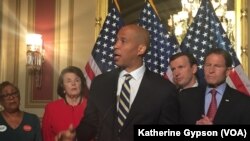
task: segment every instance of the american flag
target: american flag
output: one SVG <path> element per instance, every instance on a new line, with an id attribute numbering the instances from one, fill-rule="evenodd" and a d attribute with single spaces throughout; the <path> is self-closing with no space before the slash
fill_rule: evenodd
<path id="1" fill-rule="evenodd" d="M 204 79 L 203 69 L 204 59 L 205 55 L 211 48 L 216 47 L 221 48 L 229 52 L 233 60 L 233 66 L 234 68 L 227 79 L 227 83 L 232 87 L 237 89 L 242 92 L 249 95 L 250 93 L 250 83 L 246 76 L 238 59 L 234 50 L 233 46 L 228 38 L 226 33 L 223 28 L 218 18 L 215 13 L 214 9 L 210 1 L 211 0 L 202 0 L 200 7 L 198 10 L 197 14 L 189 28 L 185 37 L 182 42 L 181 46 L 180 46 L 182 51 L 192 53 L 197 60 L 199 69 L 198 72 L 200 79 Z M 200 81 L 204 83 L 204 80 Z"/>
<path id="2" fill-rule="evenodd" d="M 123 22 L 121 18 L 120 14 L 114 2 L 114 4 L 110 7 L 102 28 L 97 39 L 93 49 L 92 52 L 91 56 L 85 67 L 84 71 L 83 71 L 86 78 L 88 87 L 90 87 L 91 82 L 95 76 L 99 75 L 100 74 L 111 70 L 117 67 L 114 62 L 113 54 L 114 50 L 114 46 L 116 39 L 116 35 L 119 29 L 123 26 Z"/>
<path id="3" fill-rule="evenodd" d="M 167 31 L 166 27 L 161 23 L 159 18 L 156 14 L 151 4 L 147 1 L 144 7 L 141 12 L 139 20 L 139 25 L 144 28 L 148 30 L 150 35 L 150 48 L 144 59 L 146 66 L 152 71 L 156 73 L 158 73 L 165 77 L 170 79 L 172 78 L 171 73 L 172 72 L 168 73 L 168 68 L 169 60 L 170 56 L 180 51 L 177 39 L 176 40 L 175 36 L 171 36 Z"/>

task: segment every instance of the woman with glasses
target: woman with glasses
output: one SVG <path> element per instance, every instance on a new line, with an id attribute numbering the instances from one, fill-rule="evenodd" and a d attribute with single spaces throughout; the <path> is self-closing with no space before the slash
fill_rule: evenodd
<path id="1" fill-rule="evenodd" d="M 20 92 L 18 88 L 13 84 L 7 81 L 5 81 L 0 84 L 0 104 L 4 107 L 3 111 L 1 111 L 0 116 L 0 140 L 3 141 L 42 141 L 39 118 L 34 114 L 29 113 L 22 111 L 19 109 L 20 103 Z"/>

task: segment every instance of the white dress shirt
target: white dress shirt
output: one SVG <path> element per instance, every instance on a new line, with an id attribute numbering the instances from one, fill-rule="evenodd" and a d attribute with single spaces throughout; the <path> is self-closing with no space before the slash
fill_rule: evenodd
<path id="1" fill-rule="evenodd" d="M 117 89 L 117 95 L 118 99 L 117 102 L 117 106 L 118 106 L 120 94 L 121 92 L 122 86 L 125 80 L 125 76 L 123 75 L 127 74 L 130 74 L 132 77 L 133 78 L 129 81 L 131 93 L 130 91 L 130 108 L 136 96 L 140 85 L 144 74 L 146 69 L 145 65 L 143 64 L 142 66 L 135 70 L 129 73 L 124 70 L 120 72 Z"/>

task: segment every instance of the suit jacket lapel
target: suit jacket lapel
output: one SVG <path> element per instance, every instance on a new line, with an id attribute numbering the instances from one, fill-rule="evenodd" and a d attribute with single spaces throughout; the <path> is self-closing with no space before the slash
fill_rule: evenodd
<path id="1" fill-rule="evenodd" d="M 146 70 L 143 77 L 140 85 L 136 96 L 134 100 L 132 105 L 131 106 L 129 114 L 124 124 L 123 129 L 126 128 L 126 127 L 129 123 L 136 115 L 138 112 L 138 110 L 142 110 L 139 108 L 143 102 L 145 102 L 144 99 L 145 94 L 147 94 L 146 90 L 148 89 L 146 88 L 149 81 L 148 77 L 145 77 L 148 75 L 148 71 L 146 68 Z"/>
<path id="2" fill-rule="evenodd" d="M 221 121 L 223 121 L 226 117 L 227 119 L 227 113 L 230 113 L 231 111 L 230 109 L 234 108 L 232 107 L 234 106 L 230 103 L 231 99 L 231 93 L 230 89 L 232 89 L 227 85 L 221 101 L 219 106 L 217 110 L 217 112 L 215 116 L 214 123 L 221 123 Z"/>
<path id="3" fill-rule="evenodd" d="M 205 112 L 204 108 L 205 102 L 205 89 L 202 87 L 200 86 L 196 88 L 191 88 L 193 92 L 189 95 L 191 96 L 186 98 L 187 102 L 191 102 L 192 106 L 189 108 L 193 108 L 194 109 L 190 109 L 190 113 L 193 118 L 191 119 L 195 119 L 195 121 L 191 121 L 195 123 L 197 119 L 198 120 L 202 118 L 202 115 L 206 115 L 204 114 Z M 183 94 L 185 95 L 185 93 L 180 93 Z"/>
<path id="4" fill-rule="evenodd" d="M 198 106 L 196 106 L 198 110 L 196 111 L 199 111 L 198 115 L 196 116 L 202 118 L 202 115 L 205 115 L 205 107 L 204 109 L 205 102 L 205 89 L 200 87 L 199 88 L 200 93 L 199 91 L 198 93 L 198 97 L 197 95 L 198 99 L 194 104 L 196 104 L 197 101 L 198 105 L 197 103 Z"/>

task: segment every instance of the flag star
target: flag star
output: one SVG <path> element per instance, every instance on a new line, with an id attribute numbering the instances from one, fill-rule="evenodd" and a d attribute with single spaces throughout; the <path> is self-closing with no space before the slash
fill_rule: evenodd
<path id="1" fill-rule="evenodd" d="M 204 40 L 202 42 L 203 45 L 206 45 L 207 42 Z"/>
<path id="2" fill-rule="evenodd" d="M 108 52 L 104 51 L 102 53 L 103 55 L 107 55 L 105 54 Z"/>
<path id="3" fill-rule="evenodd" d="M 156 69 L 153 70 L 155 71 L 153 72 L 158 73 L 158 70 Z"/>
<path id="4" fill-rule="evenodd" d="M 107 28 L 103 29 L 107 32 L 110 30 Z"/>
<path id="5" fill-rule="evenodd" d="M 187 38 L 190 39 L 192 38 L 192 35 L 188 34 L 190 35 L 187 35 Z"/>
<path id="6" fill-rule="evenodd" d="M 98 49 L 94 50 L 98 53 L 100 52 L 100 49 Z"/>
<path id="7" fill-rule="evenodd" d="M 205 17 L 205 21 L 209 21 L 209 17 Z M 207 24 L 206 23 L 206 25 L 207 25 Z"/>
<path id="8" fill-rule="evenodd" d="M 108 19 L 105 23 L 108 25 L 109 23 L 110 25 L 110 21 Z"/>
<path id="9" fill-rule="evenodd" d="M 164 60 L 164 56 L 160 56 L 160 60 Z"/>
<path id="10" fill-rule="evenodd" d="M 165 68 L 163 67 L 166 65 L 162 64 L 160 66 L 161 68 Z"/>
<path id="11" fill-rule="evenodd" d="M 204 61 L 204 57 L 201 56 L 199 59 L 200 61 Z"/>
<path id="12" fill-rule="evenodd" d="M 116 23 L 113 23 L 112 26 L 115 27 L 116 27 Z"/>
<path id="13" fill-rule="evenodd" d="M 170 38 L 169 34 L 165 34 L 165 36 L 168 40 Z"/>
<path id="14" fill-rule="evenodd" d="M 108 36 L 106 34 L 103 38 L 106 40 L 108 40 Z"/>
<path id="15" fill-rule="evenodd" d="M 199 42 L 199 39 L 197 38 L 194 39 L 195 42 Z"/>
<path id="16" fill-rule="evenodd" d="M 113 35 L 117 33 L 116 32 L 114 29 L 112 32 Z"/>
<path id="17" fill-rule="evenodd" d="M 102 43 L 99 41 L 97 41 L 96 44 L 99 45 Z"/>
<path id="18" fill-rule="evenodd" d="M 192 31 L 193 31 L 193 27 L 189 27 L 189 30 Z"/>
<path id="19" fill-rule="evenodd" d="M 209 26 L 207 24 L 203 27 L 206 29 L 208 29 Z"/>
<path id="20" fill-rule="evenodd" d="M 115 42 L 115 38 L 111 38 L 111 42 L 114 43 Z"/>
<path id="21" fill-rule="evenodd" d="M 205 31 L 203 34 L 204 37 L 207 37 L 208 35 Z"/>
<path id="22" fill-rule="evenodd" d="M 116 19 L 116 15 L 113 15 L 113 19 Z"/>
<path id="23" fill-rule="evenodd" d="M 198 65 L 198 68 L 201 69 L 202 69 L 202 65 Z"/>
<path id="24" fill-rule="evenodd" d="M 100 61 L 103 63 L 105 63 L 106 60 L 104 58 Z"/>
<path id="25" fill-rule="evenodd" d="M 198 36 L 200 34 L 200 30 L 196 30 L 195 32 Z"/>
<path id="26" fill-rule="evenodd" d="M 103 48 L 106 48 L 107 46 L 107 44 L 105 42 L 103 45 Z"/>
<path id="27" fill-rule="evenodd" d="M 155 66 L 158 65 L 158 61 L 154 61 L 154 63 L 153 63 Z"/>
<path id="28" fill-rule="evenodd" d="M 161 47 L 160 50 L 160 52 L 164 52 L 164 48 Z"/>
<path id="29" fill-rule="evenodd" d="M 203 47 L 201 50 L 202 53 L 205 53 L 205 49 Z"/>
<path id="30" fill-rule="evenodd" d="M 149 15 L 151 15 L 151 12 L 149 11 L 146 13 Z"/>
<path id="31" fill-rule="evenodd" d="M 215 38 L 212 36 L 209 37 L 210 41 L 211 41 Z"/>
<path id="32" fill-rule="evenodd" d="M 109 61 L 108 64 L 111 65 L 113 64 L 112 61 Z"/>
<path id="33" fill-rule="evenodd" d="M 186 47 L 189 48 L 190 48 L 190 43 L 186 43 Z"/>
<path id="34" fill-rule="evenodd" d="M 198 27 L 201 26 L 201 22 L 199 22 L 197 23 Z"/>
<path id="35" fill-rule="evenodd" d="M 224 47 L 226 43 L 224 41 L 220 43 L 223 45 Z"/>
<path id="36" fill-rule="evenodd" d="M 201 14 L 197 15 L 201 18 L 204 16 Z"/>

